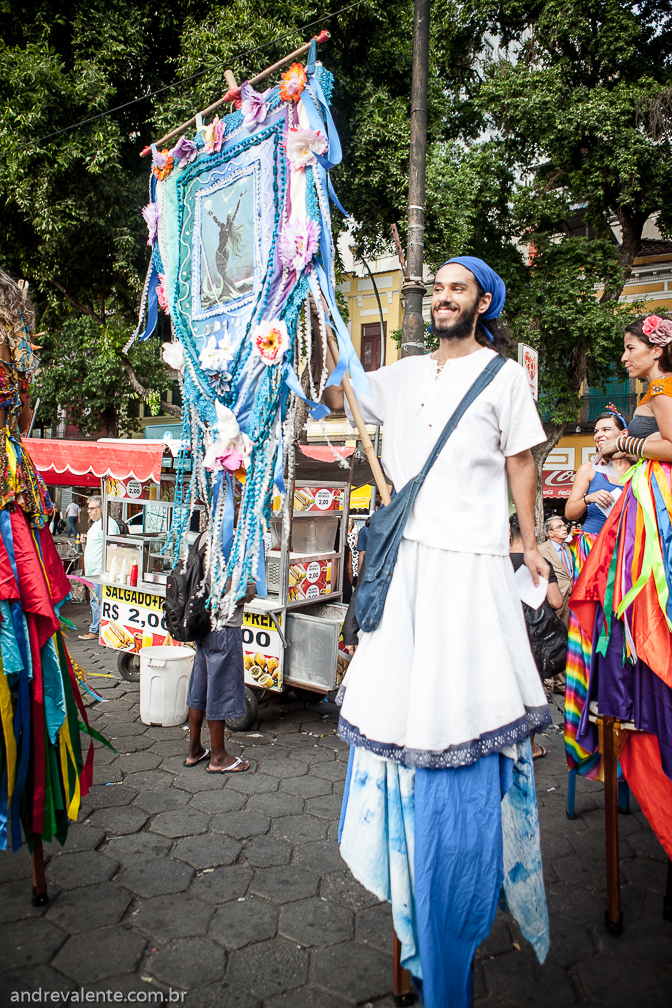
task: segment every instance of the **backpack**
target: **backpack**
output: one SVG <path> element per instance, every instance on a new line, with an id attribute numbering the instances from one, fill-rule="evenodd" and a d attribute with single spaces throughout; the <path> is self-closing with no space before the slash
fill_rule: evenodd
<path id="1" fill-rule="evenodd" d="M 546 599 L 536 611 L 524 602 L 522 604 L 532 652 L 539 672 L 543 680 L 564 673 L 567 659 L 567 643 L 568 633 L 564 623 L 555 613 Z"/>
<path id="2" fill-rule="evenodd" d="M 166 587 L 166 597 L 163 604 L 166 624 L 171 637 L 179 642 L 196 641 L 206 636 L 211 631 L 211 622 L 209 612 L 206 607 L 209 593 L 207 586 L 202 586 L 205 574 L 204 565 L 205 542 L 200 549 L 197 541 L 192 545 L 184 562 L 180 561 L 169 574 Z"/>

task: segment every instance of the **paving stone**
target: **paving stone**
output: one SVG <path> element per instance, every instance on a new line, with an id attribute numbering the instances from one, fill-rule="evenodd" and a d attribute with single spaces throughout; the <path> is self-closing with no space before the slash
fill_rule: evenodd
<path id="1" fill-rule="evenodd" d="M 186 770 L 182 773 L 177 775 L 174 780 L 174 787 L 182 789 L 193 794 L 200 792 L 216 791 L 225 787 L 230 777 L 231 776 L 247 776 L 248 772 L 232 775 L 223 774 L 206 773 L 204 764 L 196 770 Z"/>
<path id="2" fill-rule="evenodd" d="M 330 819 L 337 819 L 340 817 L 342 800 L 339 795 L 332 794 L 309 799 L 306 803 L 306 812 L 318 817 Z"/>
<path id="3" fill-rule="evenodd" d="M 109 882 L 77 888 L 61 893 L 47 909 L 46 918 L 71 934 L 95 929 L 118 923 L 131 901 L 131 895 L 126 891 Z"/>
<path id="4" fill-rule="evenodd" d="M 115 763 L 105 765 L 94 765 L 92 781 L 93 785 L 98 785 L 121 784 L 123 781 L 123 775 L 121 769 L 117 768 Z"/>
<path id="5" fill-rule="evenodd" d="M 247 809 L 243 811 L 222 813 L 215 816 L 211 823 L 211 829 L 217 832 L 226 834 L 237 839 L 243 839 L 254 836 L 267 833 L 271 824 L 269 817 L 260 813 Z"/>
<path id="6" fill-rule="evenodd" d="M 392 956 L 392 940 L 394 928 L 390 903 L 384 903 L 376 904 L 357 913 L 355 920 L 355 935 L 358 941 L 388 954 Z"/>
<path id="7" fill-rule="evenodd" d="M 155 725 L 145 726 L 146 735 L 158 742 L 162 742 L 168 740 L 175 740 L 180 739 L 184 740 L 188 738 L 188 732 L 183 726 L 170 726 L 166 727 Z"/>
<path id="8" fill-rule="evenodd" d="M 249 795 L 277 791 L 280 783 L 279 778 L 264 773 L 256 772 L 247 772 L 240 774 L 234 774 L 228 781 L 228 787 L 232 789 Z"/>
<path id="9" fill-rule="evenodd" d="M 277 931 L 278 910 L 274 905 L 249 895 L 242 899 L 238 899 L 219 905 L 210 923 L 210 932 L 212 939 L 233 949 L 239 949 L 253 942 L 258 942 L 273 938 Z"/>
<path id="10" fill-rule="evenodd" d="M 185 891 L 189 886 L 194 874 L 193 867 L 184 862 L 168 857 L 161 858 L 137 860 L 121 870 L 115 877 L 115 883 L 119 884 L 141 896 L 148 897 L 176 892 Z"/>
<path id="11" fill-rule="evenodd" d="M 23 877 L 12 881 L 0 883 L 0 923 L 4 923 L 19 920 L 23 918 L 33 918 L 42 916 L 48 907 L 34 907 L 31 902 L 32 888 L 32 882 Z"/>
<path id="12" fill-rule="evenodd" d="M 200 898 L 215 904 L 222 903 L 245 896 L 253 876 L 253 869 L 238 865 L 230 865 L 216 868 L 211 872 L 199 874 L 193 881 L 189 891 Z"/>
<path id="13" fill-rule="evenodd" d="M 297 988 L 306 982 L 308 975 L 309 954 L 306 950 L 297 948 L 295 943 L 290 943 L 280 938 L 272 941 L 261 942 L 230 954 L 227 980 L 233 984 L 248 990 L 263 999 Z M 300 1000 L 295 1002 L 296 1008 L 301 1004 Z M 296 999 L 301 998 L 300 993 L 296 993 Z"/>
<path id="14" fill-rule="evenodd" d="M 626 838 L 626 846 L 631 849 L 636 856 L 643 858 L 661 862 L 666 865 L 667 860 L 667 856 L 662 846 L 655 835 L 651 830 L 636 833 Z M 624 853 L 624 849 L 622 844 L 620 852 Z"/>
<path id="15" fill-rule="evenodd" d="M 153 740 L 144 735 L 139 733 L 131 736 L 114 739 L 107 733 L 106 736 L 120 753 L 129 754 L 136 752 L 148 750 L 152 747 Z"/>
<path id="16" fill-rule="evenodd" d="M 223 978 L 226 961 L 226 953 L 222 947 L 207 937 L 189 937 L 177 939 L 168 943 L 150 957 L 145 968 L 165 984 L 189 990 Z"/>
<path id="17" fill-rule="evenodd" d="M 0 973 L 12 969 L 18 969 L 36 964 L 49 962 L 56 951 L 67 938 L 67 933 L 43 918 L 38 919 L 17 921 L 0 925 Z"/>
<path id="18" fill-rule="evenodd" d="M 190 893 L 182 892 L 149 898 L 145 901 L 137 912 L 133 916 L 133 926 L 161 942 L 179 938 L 207 934 L 209 922 L 214 912 L 214 907 Z"/>
<path id="19" fill-rule="evenodd" d="M 150 750 L 146 750 L 138 752 L 120 755 L 115 762 L 115 767 L 129 773 L 134 772 L 153 770 L 157 768 L 162 761 L 162 757 L 158 754 Z"/>
<path id="20" fill-rule="evenodd" d="M 197 792 L 189 801 L 190 806 L 209 814 L 214 814 L 239 811 L 248 801 L 247 795 L 232 790 L 227 788 L 216 791 Z M 178 792 L 183 794 L 186 792 Z"/>
<path id="21" fill-rule="evenodd" d="M 162 1004 L 157 999 L 158 990 L 156 985 L 143 980 L 139 974 L 135 972 L 106 978 L 102 980 L 87 985 L 85 990 L 94 992 L 105 991 L 113 991 L 115 996 L 117 991 L 125 996 L 132 995 L 132 1000 L 127 1004 L 146 1004 L 153 1005 Z M 178 1006 L 181 1002 L 175 1002 Z M 94 1006 L 97 1001 L 93 1001 Z"/>
<path id="22" fill-rule="evenodd" d="M 176 837 L 191 836 L 205 832 L 210 822 L 209 816 L 195 809 L 187 807 L 160 813 L 153 818 L 150 828 L 152 831 L 168 837 Z"/>
<path id="23" fill-rule="evenodd" d="M 301 749 L 300 758 L 304 760 L 304 754 L 303 749 L 312 748 L 315 744 L 314 739 L 311 735 L 298 731 L 285 733 L 282 738 L 283 744 L 287 745 L 290 749 L 297 752 Z"/>
<path id="24" fill-rule="evenodd" d="M 340 855 L 338 843 L 334 841 L 318 841 L 311 843 L 306 843 L 296 847 L 294 852 L 293 863 L 301 865 L 307 868 L 320 873 L 326 873 L 344 868 L 345 864 Z"/>
<path id="25" fill-rule="evenodd" d="M 348 907 L 354 911 L 358 911 L 364 908 L 379 903 L 378 898 L 371 893 L 358 883 L 347 870 L 332 872 L 323 876 L 320 883 L 319 894 L 332 902 Z M 341 867 L 345 869 L 344 862 Z"/>
<path id="26" fill-rule="evenodd" d="M 137 832 L 147 822 L 148 812 L 134 806 L 126 806 L 121 808 L 108 808 L 100 809 L 93 813 L 90 820 L 93 825 L 100 827 L 109 835 L 119 836 Z"/>
<path id="27" fill-rule="evenodd" d="M 291 848 L 288 843 L 265 836 L 258 836 L 252 840 L 245 850 L 245 856 L 249 864 L 256 867 L 267 867 L 288 864 L 291 856 Z"/>
<path id="28" fill-rule="evenodd" d="M 112 751 L 106 747 L 94 744 L 95 754 L 95 759 L 94 761 L 96 766 L 106 766 L 117 760 L 119 758 L 116 752 Z M 90 715 L 88 720 L 91 720 Z"/>
<path id="29" fill-rule="evenodd" d="M 593 956 L 596 950 L 590 931 L 577 921 L 571 922 L 558 917 L 549 917 L 551 944 L 549 954 L 549 958 L 567 969 L 583 959 Z"/>
<path id="30" fill-rule="evenodd" d="M 1 975 L 0 982 L 0 996 L 4 999 L 3 1004 L 10 1006 L 20 1002 L 22 992 L 35 992 L 40 991 L 44 997 L 44 992 L 64 992 L 73 991 L 77 985 L 75 981 L 62 975 L 48 965 L 40 964 L 22 968 L 16 967 Z"/>
<path id="31" fill-rule="evenodd" d="M 313 954 L 311 968 L 311 980 L 352 1004 L 356 1004 L 386 995 L 391 991 L 392 981 L 392 962 L 390 957 L 379 951 L 365 946 L 357 942 L 349 941 L 341 944 L 318 949 Z"/>
<path id="32" fill-rule="evenodd" d="M 106 733 L 106 738 L 113 743 L 115 749 L 121 752 L 128 751 L 123 744 L 124 740 L 134 736 L 145 736 L 149 738 L 146 734 L 147 726 L 138 721 L 128 721 L 124 723 L 115 723 L 109 727 L 112 729 Z M 153 744 L 153 740 L 149 740 L 149 745 Z"/>
<path id="33" fill-rule="evenodd" d="M 498 909 L 496 916 L 489 934 L 477 949 L 476 956 L 482 958 L 486 958 L 512 951 L 514 945 L 511 931 L 512 921 L 511 917 Z"/>
<path id="34" fill-rule="evenodd" d="M 132 787 L 134 790 L 146 792 L 170 787 L 174 780 L 174 775 L 161 769 L 155 770 L 146 770 L 129 773 L 125 776 L 124 782 L 125 786 Z"/>
<path id="35" fill-rule="evenodd" d="M 151 752 L 157 754 L 162 757 L 166 757 L 184 755 L 185 749 L 188 748 L 188 743 L 184 737 L 177 739 L 167 739 L 155 742 L 152 746 Z M 185 735 L 188 733 L 182 733 Z"/>
<path id="36" fill-rule="evenodd" d="M 273 776 L 280 779 L 296 777 L 304 775 L 308 772 L 308 767 L 307 763 L 292 759 L 265 759 L 262 764 L 262 770 L 264 774 Z"/>
<path id="37" fill-rule="evenodd" d="M 254 795 L 250 797 L 247 806 L 249 810 L 259 812 L 274 818 L 299 814 L 303 811 L 304 799 L 280 790 L 280 791 Z M 306 778 L 293 778 L 290 780 L 310 780 Z"/>
<path id="38" fill-rule="evenodd" d="M 658 862 L 640 859 L 636 860 L 621 861 L 622 874 L 631 885 L 663 894 L 666 886 L 666 866 Z"/>
<path id="39" fill-rule="evenodd" d="M 25 844 L 15 854 L 9 850 L 0 852 L 0 883 L 26 877 L 30 877 L 32 873 L 30 855 Z M 45 850 L 49 850 L 48 846 Z"/>
<path id="40" fill-rule="evenodd" d="M 574 854 L 568 857 L 556 858 L 551 862 L 558 878 L 562 881 L 585 887 L 596 892 L 603 892 L 606 888 L 606 876 L 604 859 L 585 857 Z"/>
<path id="41" fill-rule="evenodd" d="M 116 807 L 129 805 L 136 796 L 137 791 L 123 785 L 112 785 L 108 786 L 93 786 L 86 796 L 87 803 L 94 809 Z"/>
<path id="42" fill-rule="evenodd" d="M 52 963 L 56 969 L 83 984 L 91 983 L 110 977 L 132 972 L 139 963 L 146 945 L 146 939 L 140 935 L 120 926 L 89 930 L 85 933 L 70 937 L 57 954 Z"/>
<path id="43" fill-rule="evenodd" d="M 350 940 L 354 935 L 354 915 L 350 910 L 317 897 L 307 899 L 287 904 L 281 910 L 279 930 L 282 935 L 303 945 L 324 946 Z"/>
<path id="44" fill-rule="evenodd" d="M 60 848 L 60 845 L 54 844 L 53 856 L 59 856 L 63 853 L 71 853 L 92 850 L 96 849 L 100 843 L 104 840 L 105 834 L 104 830 L 93 825 L 87 825 L 83 823 L 74 823 L 69 826 L 66 843 L 64 848 Z"/>
<path id="45" fill-rule="evenodd" d="M 270 832 L 270 837 L 286 840 L 293 845 L 326 838 L 327 825 L 321 820 L 304 813 L 296 816 L 286 816 L 276 820 Z"/>
<path id="46" fill-rule="evenodd" d="M 347 762 L 336 761 L 332 763 L 321 763 L 313 767 L 312 772 L 313 776 L 330 780 L 335 781 L 345 780 L 347 769 Z"/>
<path id="47" fill-rule="evenodd" d="M 73 889 L 106 881 L 111 877 L 118 867 L 118 862 L 96 851 L 85 851 L 79 853 L 65 854 L 56 858 L 52 858 L 46 870 L 47 880 L 63 889 Z"/>
<path id="48" fill-rule="evenodd" d="M 119 837 L 115 837 L 107 842 L 103 852 L 107 856 L 113 858 L 123 865 L 127 865 L 139 860 L 146 860 L 165 856 L 168 852 L 172 844 L 171 840 L 150 832 L 140 832 Z"/>
<path id="49" fill-rule="evenodd" d="M 199 869 L 231 864 L 237 859 L 241 849 L 241 844 L 228 836 L 207 833 L 209 834 L 193 837 L 188 837 L 180 841 L 172 851 L 172 855 L 190 864 Z"/>
<path id="50" fill-rule="evenodd" d="M 570 921 L 580 921 L 588 926 L 603 927 L 605 905 L 603 896 L 580 886 L 576 886 L 563 882 L 558 882 L 546 887 L 546 891 L 549 913 Z"/>
<path id="51" fill-rule="evenodd" d="M 541 967 L 530 949 L 523 952 L 511 952 L 483 961 L 483 971 L 488 989 L 494 992 L 505 1001 L 510 1002 L 518 1008 L 537 1008 L 542 1004 L 547 1008 L 560 1008 L 574 1004 L 576 996 L 566 970 L 555 962 L 548 960 Z"/>
<path id="52" fill-rule="evenodd" d="M 225 982 L 210 984 L 188 992 L 183 1003 L 186 1008 L 261 1008 L 261 1001 L 249 992 L 235 988 Z"/>
<path id="53" fill-rule="evenodd" d="M 311 986 L 305 986 L 300 989 L 300 1008 L 343 1008 L 344 1001 L 337 999 L 327 992 Z M 266 1002 L 266 1008 L 298 1008 L 297 999 L 298 992 L 291 992 L 284 995 L 279 995 Z M 380 1002 L 376 1002 L 376 1008 L 383 1008 Z"/>
<path id="54" fill-rule="evenodd" d="M 133 804 L 151 814 L 183 808 L 188 804 L 191 796 L 188 792 L 172 788 L 153 791 L 141 792 L 135 800 Z"/>
<path id="55" fill-rule="evenodd" d="M 281 904 L 310 897 L 316 895 L 320 876 L 297 866 L 285 865 L 281 866 L 257 870 L 250 888 L 250 891 L 275 903 Z"/>

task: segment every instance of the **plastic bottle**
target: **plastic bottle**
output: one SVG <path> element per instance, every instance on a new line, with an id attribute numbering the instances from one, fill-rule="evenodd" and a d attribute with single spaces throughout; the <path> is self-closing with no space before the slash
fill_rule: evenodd
<path id="1" fill-rule="evenodd" d="M 109 575 L 108 576 L 110 581 L 112 582 L 116 581 L 118 576 L 119 570 L 118 559 L 116 553 L 113 556 L 110 567 Z"/>
<path id="2" fill-rule="evenodd" d="M 134 560 L 131 568 L 129 581 L 129 585 L 134 587 L 137 586 L 138 580 L 138 564 L 136 560 Z"/>
<path id="3" fill-rule="evenodd" d="M 121 565 L 120 572 L 118 578 L 119 583 L 123 584 L 127 584 L 129 573 L 129 569 L 128 560 L 125 556 Z"/>

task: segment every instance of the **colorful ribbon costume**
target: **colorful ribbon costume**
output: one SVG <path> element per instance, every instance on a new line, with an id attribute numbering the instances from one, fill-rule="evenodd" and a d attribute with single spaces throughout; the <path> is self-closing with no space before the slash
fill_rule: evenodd
<path id="1" fill-rule="evenodd" d="M 17 424 L 32 371 L 37 366 L 30 343 L 29 305 L 12 280 L 0 271 L 0 330 L 13 360 L 0 360 L 0 409 L 6 410 L 6 424 L 0 433 L 0 849 L 21 847 L 21 826 L 31 849 L 36 839 L 66 841 L 69 820 L 77 817 L 81 798 L 91 787 L 93 767 L 93 744 L 85 756 L 80 741 L 80 730 L 99 737 L 90 730 L 74 672 L 60 629 L 59 608 L 71 590 L 48 528 L 49 514 L 53 507 L 44 484 L 22 443 Z M 8 314 L 7 305 L 21 300 L 25 310 L 12 319 Z"/>

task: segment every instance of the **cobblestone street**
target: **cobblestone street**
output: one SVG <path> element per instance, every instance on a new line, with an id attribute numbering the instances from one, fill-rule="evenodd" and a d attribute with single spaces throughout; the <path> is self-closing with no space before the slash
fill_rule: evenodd
<path id="1" fill-rule="evenodd" d="M 63 850 L 56 844 L 45 846 L 51 901 L 46 908 L 32 908 L 28 851 L 0 854 L 0 1004 L 12 1005 L 12 992 L 41 990 L 184 991 L 187 1008 L 332 1008 L 360 1004 L 392 1007 L 391 912 L 353 880 L 340 858 L 336 838 L 348 747 L 336 737 L 337 707 L 323 702 L 262 708 L 260 724 L 245 734 L 230 736 L 230 751 L 251 760 L 250 772 L 222 777 L 205 774 L 205 764 L 184 768 L 187 738 L 184 728 L 147 727 L 138 720 L 138 686 L 118 679 L 114 652 L 78 642 L 74 633 L 70 651 L 88 672 L 111 672 L 115 679 L 88 679 L 106 700 L 90 704 L 91 723 L 111 740 L 118 754 L 97 745 L 95 783 Z M 558 1008 L 584 1004 L 609 1008 L 668 1008 L 672 1000 L 672 924 L 661 917 L 667 859 L 640 811 L 620 816 L 624 925 L 620 938 L 604 930 L 605 876 L 601 785 L 581 779 L 577 785 L 577 819 L 566 818 L 567 774 L 559 730 L 540 737 L 550 754 L 536 764 L 546 885 L 551 917 L 551 953 L 541 968 L 510 917 L 500 913 L 476 960 L 475 1003 L 493 1008 Z M 68 615 L 86 629 L 88 606 L 69 606 Z"/>

